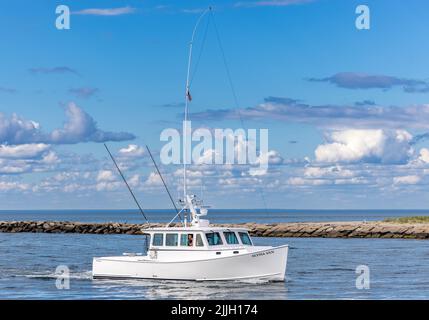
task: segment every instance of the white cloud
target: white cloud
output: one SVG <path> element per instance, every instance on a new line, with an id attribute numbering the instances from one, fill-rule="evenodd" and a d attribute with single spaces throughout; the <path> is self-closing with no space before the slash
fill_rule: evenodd
<path id="1" fill-rule="evenodd" d="M 195 164 L 199 165 L 200 164 L 211 164 L 213 163 L 216 156 L 216 155 L 220 154 L 213 149 L 206 149 L 208 150 L 204 150 L 203 154 L 198 156 L 195 160 Z"/>
<path id="2" fill-rule="evenodd" d="M 5 174 L 18 174 L 30 171 L 31 170 L 31 166 L 26 162 L 28 161 L 20 160 L 16 160 L 12 161 L 1 159 L 0 160 L 0 173 Z"/>
<path id="3" fill-rule="evenodd" d="M 401 176 L 395 177 L 393 178 L 393 182 L 395 185 L 402 184 L 406 184 L 410 185 L 417 184 L 421 179 L 419 176 L 415 175 L 408 175 L 406 176 Z"/>
<path id="4" fill-rule="evenodd" d="M 138 174 L 133 175 L 130 179 L 128 179 L 129 186 L 130 185 L 132 187 L 136 187 L 140 186 L 141 181 L 140 180 L 140 175 Z"/>
<path id="5" fill-rule="evenodd" d="M 353 178 L 343 179 L 336 179 L 334 180 L 334 184 L 339 185 L 349 185 L 368 184 L 369 182 L 370 181 L 366 179 L 361 177 L 351 177 Z"/>
<path id="6" fill-rule="evenodd" d="M 394 131 L 378 129 L 347 129 L 349 130 L 333 131 L 327 135 L 328 142 L 317 147 L 315 151 L 316 161 L 330 163 L 343 162 L 347 162 L 351 163 L 356 162 L 394 163 L 405 163 L 413 153 L 413 149 L 411 145 L 412 136 L 407 131 L 401 130 Z"/>
<path id="7" fill-rule="evenodd" d="M 140 157 L 144 155 L 145 151 L 143 147 L 134 144 L 130 144 L 125 148 L 120 149 L 119 152 L 121 156 L 128 157 Z"/>
<path id="8" fill-rule="evenodd" d="M 145 180 L 145 185 L 150 186 L 158 186 L 162 185 L 162 181 L 157 173 L 153 172 L 151 172 L 148 177 L 146 181 Z"/>
<path id="9" fill-rule="evenodd" d="M 60 162 L 62 162 L 61 161 L 55 152 L 51 150 L 52 151 L 50 151 L 43 155 L 41 162 L 45 164 L 51 165 L 56 164 Z"/>
<path id="10" fill-rule="evenodd" d="M 116 176 L 114 175 L 112 171 L 108 170 L 100 170 L 98 174 L 96 180 L 100 182 L 109 182 L 114 181 L 116 180 Z"/>
<path id="11" fill-rule="evenodd" d="M 97 126 L 96 122 L 90 115 L 73 103 L 70 103 L 65 109 L 67 118 L 62 128 L 56 129 L 50 133 L 46 133 L 42 132 L 38 123 L 34 121 L 24 119 L 15 114 L 8 118 L 0 112 L 0 143 L 12 145 L 31 144 L 73 144 L 83 142 L 98 142 L 131 140 L 135 138 L 133 134 L 122 132 L 111 132 L 100 130 Z"/>
<path id="12" fill-rule="evenodd" d="M 37 122 L 21 118 L 16 114 L 12 114 L 11 118 L 7 118 L 4 114 L 0 113 L 0 142 L 5 143 L 14 144 L 29 143 L 33 142 L 34 136 L 39 134 L 40 125 Z"/>
<path id="13" fill-rule="evenodd" d="M 355 175 L 352 171 L 347 169 L 343 169 L 342 167 L 337 165 L 338 166 L 322 167 L 306 167 L 304 170 L 304 176 L 308 178 L 319 178 L 328 176 L 345 178 L 352 177 Z"/>
<path id="14" fill-rule="evenodd" d="M 425 163 L 429 163 L 429 150 L 427 148 L 424 148 L 420 149 L 420 150 L 418 159 Z"/>
<path id="15" fill-rule="evenodd" d="M 285 160 L 281 157 L 280 153 L 275 150 L 271 150 L 267 152 L 261 152 L 260 154 L 257 158 L 255 165 L 260 167 L 254 167 L 252 166 L 249 170 L 249 174 L 252 176 L 262 176 L 267 174 L 269 167 L 269 165 L 278 165 L 282 164 Z"/>
<path id="16" fill-rule="evenodd" d="M 49 145 L 41 143 L 36 144 L 32 144 L 12 145 L 0 145 L 0 158 L 11 158 L 16 159 L 21 158 L 32 158 L 40 156 L 40 154 L 48 150 L 50 147 Z"/>
<path id="17" fill-rule="evenodd" d="M 4 181 L 0 181 L 0 191 L 10 191 L 15 190 L 24 191 L 29 189 L 30 187 L 28 184 L 16 182 Z"/>
<path id="18" fill-rule="evenodd" d="M 82 15 L 106 16 L 117 16 L 121 15 L 135 13 L 136 9 L 132 7 L 126 6 L 127 7 L 109 8 L 96 8 L 84 9 L 79 11 L 73 12 L 73 14 Z"/>
<path id="19" fill-rule="evenodd" d="M 186 172 L 187 176 L 187 177 L 196 178 L 202 177 L 206 174 L 201 170 L 200 170 L 196 167 L 192 168 L 188 168 Z M 179 177 L 183 177 L 183 169 L 178 169 L 174 172 L 174 176 Z"/>
<path id="20" fill-rule="evenodd" d="M 102 181 L 97 183 L 95 188 L 96 188 L 97 191 L 112 191 L 117 189 L 121 186 L 120 182 Z"/>
<path id="21" fill-rule="evenodd" d="M 292 177 L 287 180 L 287 183 L 290 185 L 300 186 L 309 185 L 317 186 L 320 185 L 332 184 L 333 183 L 329 180 L 323 179 L 306 179 L 299 177 Z"/>

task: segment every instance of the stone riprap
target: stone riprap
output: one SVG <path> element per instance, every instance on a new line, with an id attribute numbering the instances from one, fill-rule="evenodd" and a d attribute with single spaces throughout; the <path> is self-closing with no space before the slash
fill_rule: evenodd
<path id="1" fill-rule="evenodd" d="M 255 223 L 235 224 L 215 224 L 212 226 L 235 227 L 247 228 L 250 232 L 252 236 L 263 237 L 314 237 L 337 238 L 397 238 L 420 239 L 429 239 L 429 224 L 421 223 L 417 223 L 403 224 L 387 222 L 314 222 L 259 224 Z M 65 221 L 0 221 L 0 232 L 16 233 L 18 232 L 63 233 L 102 234 L 119 234 L 142 235 L 145 228 L 152 227 L 161 227 L 165 224 L 136 224 L 116 223 L 112 222 L 106 223 L 88 223 Z"/>

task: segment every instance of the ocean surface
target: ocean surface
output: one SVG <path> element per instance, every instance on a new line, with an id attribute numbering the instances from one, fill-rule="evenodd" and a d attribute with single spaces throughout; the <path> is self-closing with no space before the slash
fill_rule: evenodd
<path id="1" fill-rule="evenodd" d="M 143 237 L 128 235 L 103 235 L 81 234 L 0 233 L 0 299 L 230 299 L 429 299 L 429 241 L 396 239 L 335 239 L 313 238 L 253 238 L 256 245 L 272 245 L 289 244 L 290 248 L 285 283 L 272 283 L 261 281 L 247 281 L 199 283 L 182 281 L 136 280 L 93 280 L 91 276 L 91 265 L 93 256 L 119 255 L 125 252 L 143 252 Z M 215 211 L 209 218 L 214 222 L 247 222 L 316 221 L 379 220 L 389 217 L 422 214 L 429 215 L 429 211 L 324 211 L 272 210 L 267 213 L 260 211 Z M 102 211 L 87 210 L 83 211 L 0 211 L 0 220 L 53 220 L 142 222 L 137 212 L 132 210 Z M 56 289 L 57 276 L 56 271 L 57 266 L 67 266 L 70 271 L 70 289 Z M 363 265 L 369 269 L 369 289 L 359 289 L 356 285 L 357 276 L 356 268 Z M 166 221 L 172 216 L 169 212 L 149 211 L 149 216 L 153 222 Z"/>

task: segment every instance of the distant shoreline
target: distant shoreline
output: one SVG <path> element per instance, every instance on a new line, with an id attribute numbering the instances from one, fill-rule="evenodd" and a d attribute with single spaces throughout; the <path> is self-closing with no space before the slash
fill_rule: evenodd
<path id="1" fill-rule="evenodd" d="M 239 227 L 248 228 L 252 236 L 259 237 L 308 237 L 331 238 L 391 238 L 414 239 L 429 239 L 429 223 L 422 223 L 414 222 L 406 223 L 395 221 L 370 221 L 366 222 L 358 221 L 349 221 L 345 222 L 300 222 L 263 224 L 259 223 L 215 224 L 212 226 Z M 139 224 L 117 223 L 89 223 L 66 221 L 0 221 L 0 232 L 7 233 L 18 233 L 22 232 L 41 233 L 70 233 L 93 234 L 119 234 L 142 235 L 145 228 L 149 227 L 149 225 Z M 150 227 L 164 226 L 164 224 L 150 224 Z"/>

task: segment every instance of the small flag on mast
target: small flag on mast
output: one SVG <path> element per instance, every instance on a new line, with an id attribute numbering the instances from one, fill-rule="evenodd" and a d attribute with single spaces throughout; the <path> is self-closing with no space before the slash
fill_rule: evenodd
<path id="1" fill-rule="evenodd" d="M 188 101 L 192 101 L 192 97 L 189 90 L 187 90 L 187 95 Z"/>

